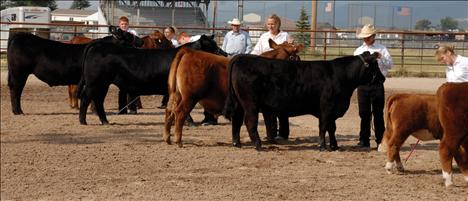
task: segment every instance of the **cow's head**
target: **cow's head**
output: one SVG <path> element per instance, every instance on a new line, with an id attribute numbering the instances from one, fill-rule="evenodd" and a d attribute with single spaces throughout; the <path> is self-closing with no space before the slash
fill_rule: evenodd
<path id="1" fill-rule="evenodd" d="M 228 54 L 218 47 L 216 42 L 214 39 L 214 35 L 209 36 L 203 35 L 201 35 L 200 39 L 194 42 L 188 43 L 187 45 L 194 49 L 201 50 L 212 53 L 224 56 L 228 56 Z"/>
<path id="2" fill-rule="evenodd" d="M 174 48 L 174 46 L 171 41 L 167 39 L 164 35 L 164 34 L 157 30 L 156 30 L 151 34 L 149 35 L 152 40 L 154 40 L 156 48 L 157 49 L 165 49 Z"/>
<path id="3" fill-rule="evenodd" d="M 142 39 L 137 36 L 136 36 L 129 32 L 123 30 L 115 26 L 109 26 L 109 32 L 111 33 L 115 40 L 113 41 L 117 44 L 126 45 L 130 45 L 135 47 L 139 47 L 143 46 L 144 42 Z"/>
<path id="4" fill-rule="evenodd" d="M 385 77 L 381 72 L 379 68 L 377 60 L 380 56 L 380 55 L 377 51 L 372 54 L 368 51 L 356 56 L 360 60 L 359 64 L 356 64 L 361 66 L 361 84 L 382 83 L 385 81 Z"/>
<path id="5" fill-rule="evenodd" d="M 286 41 L 279 45 L 271 39 L 269 39 L 269 45 L 273 50 L 263 53 L 262 52 L 262 56 L 270 57 L 278 59 L 285 59 L 289 60 L 298 61 L 300 60 L 300 57 L 296 54 L 304 48 L 303 44 L 295 45 Z"/>

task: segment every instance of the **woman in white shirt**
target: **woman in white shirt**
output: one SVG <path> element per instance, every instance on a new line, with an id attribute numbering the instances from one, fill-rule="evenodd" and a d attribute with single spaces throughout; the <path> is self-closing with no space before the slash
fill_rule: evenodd
<path id="1" fill-rule="evenodd" d="M 447 82 L 468 82 L 468 57 L 464 57 L 460 55 L 456 55 L 454 51 L 454 47 L 444 46 L 440 46 L 436 51 L 435 55 L 437 59 L 438 62 L 443 63 L 447 65 L 446 70 L 446 76 Z"/>
<path id="2" fill-rule="evenodd" d="M 271 38 L 275 43 L 280 44 L 286 41 L 290 42 L 293 40 L 292 39 L 288 33 L 280 30 L 281 25 L 281 21 L 279 17 L 275 14 L 273 14 L 267 18 L 266 25 L 268 29 L 268 32 L 262 34 L 258 40 L 257 43 L 251 53 L 252 54 L 259 55 L 263 53 L 264 52 L 272 50 L 272 48 L 270 48 L 268 40 Z"/>

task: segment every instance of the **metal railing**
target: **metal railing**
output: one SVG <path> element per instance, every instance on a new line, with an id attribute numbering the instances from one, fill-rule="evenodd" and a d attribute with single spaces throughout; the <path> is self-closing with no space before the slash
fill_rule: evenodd
<path id="1" fill-rule="evenodd" d="M 435 49 L 441 45 L 449 45 L 454 46 L 457 54 L 464 55 L 468 55 L 468 33 L 436 32 L 413 32 L 383 31 L 378 34 L 376 38 L 377 41 L 387 47 L 393 59 L 394 66 L 390 73 L 391 75 L 402 76 L 436 76 L 441 77 L 445 76 L 445 65 L 437 63 L 434 57 Z M 352 55 L 355 49 L 362 44 L 362 40 L 356 38 L 353 30 L 319 30 L 315 31 L 305 30 L 283 30 L 294 36 L 303 33 L 308 34 L 315 32 L 316 38 L 314 47 L 307 46 L 300 54 L 302 60 L 328 60 L 347 55 Z M 52 28 L 48 30 L 36 30 L 36 32 L 44 32 L 48 34 L 50 39 L 66 42 L 76 35 L 83 35 L 88 37 L 97 38 L 106 36 L 109 33 L 91 33 L 87 30 L 94 30 L 104 25 L 92 25 L 61 23 L 52 23 L 48 24 L 36 24 L 39 25 L 48 25 Z M 216 42 L 221 46 L 225 33 L 230 30 L 226 28 L 186 27 L 178 27 L 178 31 L 184 31 L 190 34 L 214 33 Z M 161 30 L 165 27 L 157 26 L 132 26 L 132 28 L 139 28 L 141 36 L 147 35 L 155 30 Z M 267 31 L 266 29 L 247 28 L 243 30 L 253 33 L 259 33 Z M 16 24 L 32 25 L 34 23 L 24 23 L 0 22 L 1 25 Z M 259 35 L 250 35 L 255 42 Z M 8 39 L 1 38 L 2 42 Z M 8 30 L 0 30 L 3 32 Z"/>

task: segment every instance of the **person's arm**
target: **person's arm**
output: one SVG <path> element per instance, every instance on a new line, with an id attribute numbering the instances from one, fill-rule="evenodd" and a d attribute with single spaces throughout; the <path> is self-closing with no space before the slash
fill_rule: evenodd
<path id="1" fill-rule="evenodd" d="M 378 59 L 379 65 L 379 67 L 385 71 L 385 72 L 389 72 L 387 71 L 392 68 L 393 65 L 392 58 L 387 49 L 385 47 L 379 52 L 381 55 L 382 56 Z"/>
<path id="2" fill-rule="evenodd" d="M 244 34 L 246 35 L 246 45 L 247 45 L 246 47 L 245 54 L 247 54 L 251 52 L 252 50 L 252 42 L 249 34 L 248 33 Z"/>
<path id="3" fill-rule="evenodd" d="M 263 52 L 260 52 L 263 50 L 262 41 L 263 35 L 261 35 L 251 53 L 252 54 L 259 55 Z"/>
<path id="4" fill-rule="evenodd" d="M 360 47 L 359 47 L 357 48 L 356 48 L 353 54 L 355 56 L 361 54 L 362 52 Z"/>
<path id="5" fill-rule="evenodd" d="M 132 29 L 127 32 L 129 32 L 135 36 L 138 36 L 138 33 L 134 30 Z"/>

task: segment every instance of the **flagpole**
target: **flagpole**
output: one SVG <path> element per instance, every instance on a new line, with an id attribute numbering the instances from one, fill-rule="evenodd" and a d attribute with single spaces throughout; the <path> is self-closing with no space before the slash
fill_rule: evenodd
<path id="1" fill-rule="evenodd" d="M 333 29 L 337 29 L 335 27 L 335 0 L 333 0 L 333 19 L 332 17 L 333 25 Z"/>
<path id="2" fill-rule="evenodd" d="M 412 28 L 412 13 L 413 15 L 412 7 L 410 7 L 410 25 L 409 29 L 411 32 Z"/>

